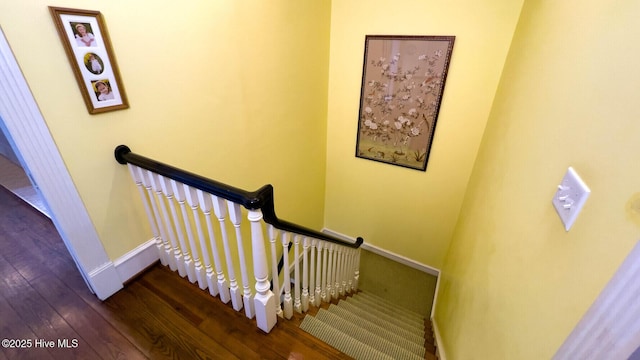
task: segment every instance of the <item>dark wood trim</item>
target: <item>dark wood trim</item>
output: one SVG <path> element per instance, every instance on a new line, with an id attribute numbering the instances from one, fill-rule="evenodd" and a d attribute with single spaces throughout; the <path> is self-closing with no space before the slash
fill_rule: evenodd
<path id="1" fill-rule="evenodd" d="M 178 168 L 131 152 L 130 148 L 125 145 L 120 145 L 115 148 L 114 153 L 117 162 L 124 165 L 129 163 L 190 186 L 242 205 L 248 209 L 261 209 L 265 222 L 279 229 L 354 248 L 359 248 L 364 241 L 362 237 L 358 237 L 355 243 L 298 225 L 278 218 L 275 213 L 274 190 L 271 184 L 266 185 L 255 191 L 249 191 L 237 188 Z"/>

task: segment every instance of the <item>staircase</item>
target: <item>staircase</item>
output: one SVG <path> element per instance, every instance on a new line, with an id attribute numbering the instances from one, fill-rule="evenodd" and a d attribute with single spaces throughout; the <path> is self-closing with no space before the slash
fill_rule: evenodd
<path id="1" fill-rule="evenodd" d="M 200 176 L 134 153 L 124 144 L 114 150 L 117 162 L 127 165 L 141 197 L 151 228 L 160 263 L 195 284 L 249 319 L 255 319 L 255 325 L 265 333 L 271 332 L 278 322 L 301 321 L 300 328 L 350 357 L 357 359 L 435 359 L 435 348 L 430 324 L 425 330 L 425 319 L 418 314 L 405 310 L 367 292 L 358 292 L 362 238 L 358 237 L 352 241 L 306 228 L 277 218 L 274 207 L 274 188 L 268 184 L 255 191 L 247 191 Z"/>
<path id="2" fill-rule="evenodd" d="M 360 291 L 353 296 L 342 299 L 336 304 L 331 304 L 327 307 L 320 308 L 315 315 L 307 314 L 299 327 L 303 330 L 355 359 L 383 359 L 396 360 L 405 359 L 409 360 L 436 359 L 433 335 L 430 326 L 425 330 L 425 320 L 421 315 L 399 307 L 381 298 L 370 293 Z"/>

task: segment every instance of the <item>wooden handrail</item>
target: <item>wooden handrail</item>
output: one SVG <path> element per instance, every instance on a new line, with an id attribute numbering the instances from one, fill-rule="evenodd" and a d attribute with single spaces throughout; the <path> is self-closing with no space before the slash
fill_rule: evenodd
<path id="1" fill-rule="evenodd" d="M 163 163 L 131 152 L 130 148 L 125 145 L 120 145 L 115 148 L 114 154 L 118 163 L 125 165 L 129 163 L 190 186 L 239 204 L 250 210 L 261 209 L 265 223 L 272 224 L 275 228 L 354 248 L 359 248 L 364 241 L 362 237 L 358 237 L 355 242 L 351 242 L 283 220 L 278 219 L 275 212 L 274 199 L 274 190 L 272 185 L 268 184 L 255 191 L 248 191 L 231 186 Z"/>

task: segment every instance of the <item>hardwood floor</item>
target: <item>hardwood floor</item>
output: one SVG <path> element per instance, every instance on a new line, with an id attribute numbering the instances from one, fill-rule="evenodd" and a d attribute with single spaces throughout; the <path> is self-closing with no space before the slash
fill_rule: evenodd
<path id="1" fill-rule="evenodd" d="M 9 190 L 23 200 L 44 214 L 49 217 L 48 209 L 40 195 L 31 183 L 28 176 L 23 168 L 10 160 L 5 156 L 0 154 L 0 186 L 1 186 Z"/>
<path id="2" fill-rule="evenodd" d="M 90 293 L 51 221 L 0 186 L 0 339 L 12 339 L 8 348 L 4 340 L 0 353 L 0 360 L 9 359 L 347 359 L 350 358 L 298 329 L 301 318 L 297 317 L 292 321 L 280 321 L 269 335 L 255 328 L 255 323 L 181 277 L 159 265 L 154 266 L 119 292 L 103 302 Z"/>

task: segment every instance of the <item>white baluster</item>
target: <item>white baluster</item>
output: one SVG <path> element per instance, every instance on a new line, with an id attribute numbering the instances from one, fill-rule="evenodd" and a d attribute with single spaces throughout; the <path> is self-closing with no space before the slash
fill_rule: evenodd
<path id="1" fill-rule="evenodd" d="M 170 180 L 170 185 L 173 190 L 180 207 L 184 226 L 187 234 L 187 238 L 189 242 L 190 254 L 192 261 L 191 265 L 187 269 L 189 276 L 189 280 L 193 283 L 202 281 L 204 278 L 204 269 L 199 258 L 198 250 L 192 230 L 186 208 L 186 202 L 183 184 L 177 182 L 173 180 Z M 180 235 L 182 232 L 179 225 L 178 227 Z"/>
<path id="2" fill-rule="evenodd" d="M 170 262 L 170 268 L 174 271 L 177 269 L 180 276 L 186 276 L 186 271 L 184 263 L 185 259 L 184 255 L 178 245 L 175 234 L 166 206 L 165 200 L 172 204 L 171 199 L 163 195 L 163 190 L 161 186 L 162 181 L 160 176 L 152 172 L 147 171 L 148 180 L 150 183 L 156 194 L 156 198 L 164 220 L 164 227 L 173 248 L 173 261 Z"/>
<path id="3" fill-rule="evenodd" d="M 284 289 L 283 310 L 285 319 L 290 319 L 293 315 L 293 305 L 291 295 L 291 286 L 289 268 L 289 252 L 290 234 L 283 230 L 282 234 L 283 260 L 283 283 Z"/>
<path id="4" fill-rule="evenodd" d="M 258 328 L 268 333 L 275 325 L 277 320 L 275 305 L 276 300 L 270 289 L 266 250 L 262 225 L 262 220 L 263 216 L 261 210 L 249 210 L 248 215 L 248 219 L 251 225 L 252 249 L 254 274 L 256 282 L 255 286 L 256 292 L 254 298 L 255 315 Z"/>
<path id="5" fill-rule="evenodd" d="M 272 271 L 272 275 L 273 293 L 276 294 L 275 307 L 276 315 L 283 318 L 283 314 L 280 302 L 280 288 L 278 272 L 277 248 L 276 243 L 278 232 L 272 225 L 268 225 L 268 229 L 270 245 L 271 255 Z"/>
<path id="6" fill-rule="evenodd" d="M 352 288 L 353 282 L 353 257 L 354 249 L 348 249 L 347 251 L 346 272 L 346 279 L 347 283 L 346 288 L 347 293 L 352 293 L 350 292 L 354 289 Z"/>
<path id="7" fill-rule="evenodd" d="M 337 270 L 338 268 L 336 279 L 336 289 L 340 296 L 343 296 L 345 292 L 344 291 L 343 279 L 344 271 L 344 247 L 340 246 L 336 247 L 339 249 L 338 254 L 338 259 Z"/>
<path id="8" fill-rule="evenodd" d="M 229 278 L 230 296 L 234 310 L 238 311 L 242 309 L 243 305 L 241 292 L 239 290 L 236 278 L 235 279 L 234 263 L 231 255 L 227 232 L 225 225 L 225 220 L 227 216 L 227 208 L 224 199 L 211 195 L 214 211 L 218 219 L 221 231 L 225 256 Z"/>
<path id="9" fill-rule="evenodd" d="M 180 275 L 184 277 L 185 276 L 190 275 L 190 269 L 192 269 L 193 265 L 190 252 L 183 239 L 183 234 L 181 226 L 182 222 L 178 216 L 175 209 L 174 196 L 173 191 L 169 183 L 170 180 L 158 174 L 154 174 L 153 178 L 164 195 L 171 211 L 171 215 L 173 220 L 173 226 L 168 217 L 168 214 L 163 201 L 161 207 L 165 216 L 165 220 L 170 228 L 169 232 L 172 244 L 174 245 L 174 254 L 179 246 L 179 250 L 177 253 L 182 253 L 182 261 L 178 261 L 178 270 Z M 177 235 L 178 241 L 175 240 Z"/>
<path id="10" fill-rule="evenodd" d="M 334 289 L 333 298 L 335 299 L 339 297 L 339 280 L 338 282 L 339 274 L 339 257 L 340 253 L 338 245 L 335 245 L 334 250 L 334 255 L 333 272 L 332 277 L 333 275 L 333 291 Z"/>
<path id="11" fill-rule="evenodd" d="M 202 259 L 200 267 L 198 269 L 199 260 L 195 259 L 199 287 L 204 290 L 208 287 L 214 287 L 212 279 L 213 271 L 210 260 L 209 253 L 200 220 L 198 199 L 197 196 L 197 189 L 187 185 L 183 184 L 186 200 L 190 207 L 191 207 L 199 242 L 199 249 Z M 194 255 L 196 252 L 194 249 Z"/>
<path id="12" fill-rule="evenodd" d="M 348 286 L 348 260 L 349 248 L 345 247 L 343 251 L 343 256 L 342 285 L 343 291 L 345 294 L 351 291 L 349 289 Z"/>
<path id="13" fill-rule="evenodd" d="M 330 244 L 325 242 L 323 246 L 323 258 L 322 281 L 322 289 L 321 296 L 322 302 L 328 302 L 330 297 L 328 291 L 328 287 L 330 282 L 328 280 L 329 273 L 328 262 L 328 252 Z"/>
<path id="14" fill-rule="evenodd" d="M 356 250 L 355 258 L 354 283 L 354 290 L 358 290 L 359 275 L 360 255 L 360 248 L 359 248 L 357 249 Z"/>
<path id="15" fill-rule="evenodd" d="M 316 270 L 315 265 L 316 256 L 315 256 L 317 244 L 317 239 L 311 239 L 310 241 L 311 245 L 310 252 L 309 278 L 309 302 L 313 305 L 315 305 L 315 274 Z"/>
<path id="16" fill-rule="evenodd" d="M 328 259 L 327 282 L 327 296 L 330 300 L 335 297 L 335 293 L 333 285 L 334 281 L 333 282 L 334 276 L 334 266 L 335 262 L 334 259 L 334 255 L 335 245 L 331 243 L 328 247 Z"/>
<path id="17" fill-rule="evenodd" d="M 356 291 L 358 290 L 355 286 L 354 280 L 353 280 L 356 273 L 356 255 L 358 254 L 358 250 L 356 249 L 351 249 L 349 265 L 349 287 L 352 291 Z"/>
<path id="18" fill-rule="evenodd" d="M 309 240 L 306 236 L 303 240 L 303 248 L 302 271 L 302 292 L 301 299 L 302 311 L 304 312 L 308 311 L 309 305 L 309 286 L 308 282 L 309 278 L 309 274 L 308 267 L 309 267 L 308 260 Z"/>
<path id="19" fill-rule="evenodd" d="M 219 254 L 212 223 L 211 216 L 212 203 L 210 195 L 198 189 L 197 194 L 201 208 L 205 216 L 210 244 L 214 260 L 214 268 L 217 276 L 217 286 L 212 286 L 209 272 L 207 272 L 207 280 L 209 284 L 209 291 L 212 296 L 220 295 L 220 300 L 225 304 L 230 301 L 230 295 L 228 286 L 226 286 L 226 282 L 223 270 L 222 269 L 222 263 Z"/>
<path id="20" fill-rule="evenodd" d="M 153 188 L 151 179 L 153 178 L 150 172 L 149 172 L 138 167 L 138 172 L 145 187 L 151 203 L 154 216 L 163 241 L 163 249 L 160 251 L 164 254 L 163 256 L 167 262 L 166 265 L 168 265 L 172 271 L 177 271 L 177 258 L 181 260 L 181 253 L 178 257 L 174 256 L 174 252 L 165 226 L 162 220 L 162 215 L 160 212 L 158 203 L 162 201 L 161 195 L 156 193 L 156 190 Z"/>
<path id="21" fill-rule="evenodd" d="M 319 240 L 316 241 L 317 253 L 316 277 L 314 304 L 317 307 L 319 307 L 322 300 L 322 251 L 324 242 Z"/>
<path id="22" fill-rule="evenodd" d="M 128 163 L 128 168 L 133 179 L 139 191 L 151 228 L 155 241 L 161 263 L 166 267 L 169 263 L 168 258 L 170 258 L 170 253 L 165 252 L 164 241 L 159 232 L 159 225 L 161 226 L 154 217 L 155 211 L 154 211 L 153 215 L 150 206 L 150 202 L 153 202 L 153 196 L 150 186 L 147 188 L 143 181 L 144 177 L 141 172 L 141 168 Z M 155 202 L 151 204 L 155 207 Z"/>
<path id="23" fill-rule="evenodd" d="M 240 262 L 240 267 L 243 286 L 243 299 L 245 314 L 248 318 L 253 318 L 255 314 L 254 308 L 254 304 L 251 293 L 248 277 L 244 247 L 241 230 L 241 212 L 240 205 L 231 201 L 227 201 L 230 219 L 234 225 Z"/>
<path id="24" fill-rule="evenodd" d="M 340 252 L 339 250 L 340 246 L 336 245 L 334 245 L 334 253 L 333 272 L 332 277 L 333 275 L 333 298 L 336 299 L 339 297 L 339 258 Z"/>
<path id="25" fill-rule="evenodd" d="M 299 247 L 300 241 L 300 235 L 294 235 L 294 308 L 296 312 L 301 313 L 302 311 L 302 307 L 300 297 L 300 265 L 299 267 L 300 251 Z"/>

